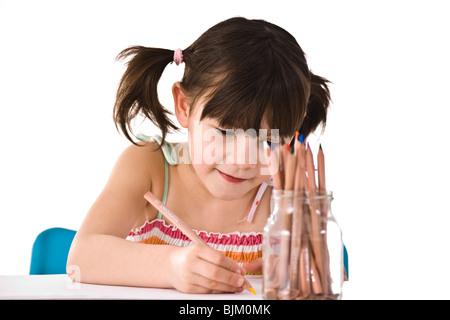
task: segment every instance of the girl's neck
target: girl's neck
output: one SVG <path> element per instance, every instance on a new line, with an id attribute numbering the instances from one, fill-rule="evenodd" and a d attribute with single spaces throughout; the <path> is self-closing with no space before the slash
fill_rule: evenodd
<path id="1" fill-rule="evenodd" d="M 179 191 L 183 196 L 185 206 L 183 209 L 183 220 L 187 220 L 191 222 L 193 228 L 198 229 L 193 225 L 199 225 L 203 229 L 209 229 L 209 231 L 213 231 L 218 228 L 222 228 L 227 229 L 227 225 L 228 227 L 235 230 L 220 232 L 229 232 L 236 231 L 235 227 L 242 223 L 238 222 L 246 218 L 257 192 L 258 187 L 248 192 L 239 198 L 232 200 L 223 200 L 215 198 L 204 185 L 197 175 L 192 165 L 186 164 L 176 165 L 178 178 L 177 181 L 180 181 Z"/>

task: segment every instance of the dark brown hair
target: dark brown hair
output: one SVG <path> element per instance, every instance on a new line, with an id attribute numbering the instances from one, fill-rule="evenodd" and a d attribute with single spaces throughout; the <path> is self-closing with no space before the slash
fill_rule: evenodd
<path id="1" fill-rule="evenodd" d="M 217 120 L 222 128 L 253 128 L 258 131 L 264 116 L 271 128 L 278 129 L 281 137 L 291 136 L 298 130 L 306 137 L 321 124 L 324 129 L 330 98 L 330 93 L 327 85 L 328 80 L 311 73 L 306 62 L 305 54 L 293 36 L 283 29 L 263 20 L 250 20 L 240 17 L 236 17 L 221 22 L 209 29 L 187 48 L 183 52 L 185 67 L 184 75 L 181 81 L 181 87 L 189 99 L 191 112 L 200 97 L 205 96 L 206 102 L 200 118 L 210 117 Z M 114 108 L 114 122 L 133 144 L 131 120 L 141 113 L 161 129 L 163 142 L 169 131 L 179 129 L 167 117 L 171 112 L 164 108 L 159 101 L 157 93 L 157 84 L 167 64 L 173 61 L 173 50 L 134 46 L 124 50 L 118 55 L 118 59 L 132 57 L 120 82 Z"/>

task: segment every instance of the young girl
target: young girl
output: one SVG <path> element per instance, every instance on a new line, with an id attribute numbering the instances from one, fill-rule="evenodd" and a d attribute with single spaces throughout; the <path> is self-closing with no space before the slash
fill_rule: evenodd
<path id="1" fill-rule="evenodd" d="M 262 231 L 270 212 L 270 176 L 262 170 L 265 165 L 261 160 L 250 161 L 250 139 L 238 141 L 238 128 L 244 131 L 266 129 L 268 140 L 272 129 L 278 129 L 279 136 L 289 142 L 297 130 L 306 137 L 320 124 L 324 125 L 330 98 L 326 80 L 310 72 L 303 52 L 293 36 L 280 27 L 262 20 L 248 20 L 244 18 L 232 18 L 210 28 L 186 49 L 176 51 L 138 46 L 125 49 L 117 58 L 131 58 L 119 85 L 114 111 L 115 123 L 132 143 L 120 156 L 105 187 L 89 211 L 73 242 L 68 259 L 68 266 L 78 266 L 80 281 L 89 283 L 170 288 L 191 293 L 237 292 L 243 291 L 244 274 L 261 272 Z M 157 93 L 157 84 L 165 67 L 172 62 L 186 64 L 183 79 L 172 86 L 175 113 L 179 124 L 188 130 L 190 141 L 177 145 L 165 141 L 167 132 L 178 129 L 168 118 L 169 111 L 160 104 Z M 208 243 L 209 247 L 195 245 L 178 229 L 170 223 L 142 197 L 149 190 L 173 211 Z M 140 142 L 134 141 L 131 122 L 138 115 L 144 115 L 160 128 L 161 136 L 148 137 L 140 136 Z M 215 145 L 221 136 L 228 144 L 223 149 L 217 148 L 211 153 L 204 151 Z M 213 131 L 214 139 L 204 138 Z M 214 153 L 210 162 L 204 157 Z M 238 149 L 243 151 L 244 157 L 239 157 Z"/>

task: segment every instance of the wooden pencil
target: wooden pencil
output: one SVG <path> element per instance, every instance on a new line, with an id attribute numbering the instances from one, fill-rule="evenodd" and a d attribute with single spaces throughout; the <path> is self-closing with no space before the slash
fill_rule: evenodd
<path id="1" fill-rule="evenodd" d="M 281 173 L 280 169 L 281 165 L 280 162 L 281 160 L 279 147 L 277 146 L 272 146 L 266 151 L 268 151 L 270 160 L 270 174 L 271 174 L 274 185 L 274 189 L 278 190 L 282 190 L 283 185 L 282 184 Z"/>
<path id="2" fill-rule="evenodd" d="M 317 155 L 318 179 L 318 187 L 320 196 L 326 197 L 326 189 L 325 168 L 325 164 L 324 153 L 321 144 L 319 146 L 319 150 Z M 320 201 L 321 205 L 321 212 L 323 221 L 326 221 L 328 208 L 327 207 L 327 203 L 326 199 Z M 321 226 L 326 229 L 326 223 L 325 223 Z"/>
<path id="3" fill-rule="evenodd" d="M 325 169 L 325 164 L 324 153 L 321 144 L 319 146 L 319 150 L 317 156 L 318 177 L 319 186 L 319 190 L 324 191 L 326 191 Z"/>
<path id="4" fill-rule="evenodd" d="M 294 289 L 300 289 L 299 283 L 300 271 L 299 269 L 300 265 L 300 258 L 302 231 L 303 207 L 304 197 L 303 199 L 304 191 L 305 168 L 304 163 L 304 151 L 303 136 L 300 136 L 298 132 L 296 132 L 294 147 L 294 153 L 296 160 L 295 180 L 294 187 L 295 193 L 293 206 L 294 208 L 292 216 L 292 233 L 291 238 L 290 285 Z"/>
<path id="5" fill-rule="evenodd" d="M 304 139 L 303 135 L 299 135 L 295 143 L 295 152 L 297 160 L 295 183 L 294 189 L 297 191 L 303 192 L 304 191 L 306 182 L 305 183 L 306 178 L 305 171 L 306 171 L 305 164 L 305 148 Z"/>
<path id="6" fill-rule="evenodd" d="M 209 247 L 205 241 L 199 236 L 182 220 L 174 213 L 169 209 L 156 197 L 149 191 L 145 193 L 144 198 L 163 214 L 167 219 L 184 233 L 190 240 L 196 244 Z M 244 278 L 244 288 L 256 295 L 255 291 L 248 281 L 248 280 Z"/>
<path id="7" fill-rule="evenodd" d="M 311 293 L 310 267 L 309 264 L 309 250 L 307 244 L 307 240 L 304 234 L 302 234 L 301 245 L 300 257 L 299 262 L 299 287 L 300 293 L 297 299 L 306 299 Z"/>
<path id="8" fill-rule="evenodd" d="M 264 271 L 268 273 L 264 276 L 268 279 L 268 283 L 265 285 L 263 294 L 265 299 L 274 299 L 278 298 L 278 290 L 280 286 L 280 271 L 279 273 L 280 265 L 280 256 L 275 254 L 269 256 L 266 268 L 268 268 Z M 283 188 L 281 167 L 282 167 L 281 161 L 281 157 L 280 146 L 278 143 L 272 143 L 270 147 L 267 142 L 265 142 L 266 153 L 270 160 L 270 172 L 274 186 L 274 191 L 281 192 Z M 282 206 L 282 201 L 280 201 L 278 205 Z"/>
<path id="9" fill-rule="evenodd" d="M 325 169 L 325 158 L 321 143 L 320 145 L 317 156 L 318 178 L 320 201 L 320 205 L 322 221 L 322 228 L 323 232 L 321 232 L 322 237 L 323 255 L 323 268 L 324 266 L 323 273 L 324 271 L 323 278 L 327 279 L 326 284 L 327 286 L 325 294 L 332 294 L 331 283 L 331 279 L 329 267 L 329 257 L 327 239 L 328 198 L 326 186 Z"/>
<path id="10" fill-rule="evenodd" d="M 310 266 L 311 284 L 312 290 L 315 295 L 321 295 L 323 292 L 323 282 L 320 276 L 320 272 L 318 271 L 317 260 L 313 258 L 311 252 L 310 254 Z"/>
<path id="11" fill-rule="evenodd" d="M 281 233 L 280 254 L 280 263 L 279 267 L 280 283 L 279 299 L 292 299 L 296 297 L 297 292 L 293 293 L 290 286 L 290 258 L 292 218 L 292 198 L 288 196 L 286 198 L 282 197 L 281 201 L 283 210 L 280 210 L 282 227 Z M 296 160 L 291 149 L 289 144 L 285 144 L 285 148 L 282 148 L 282 152 L 284 152 L 283 159 L 285 161 L 284 186 L 285 195 L 293 194 Z"/>
<path id="12" fill-rule="evenodd" d="M 279 167 L 281 182 L 281 189 L 284 189 L 285 183 L 285 179 L 286 173 L 285 173 L 286 153 L 286 149 L 285 142 L 284 138 L 281 138 L 281 144 L 279 148 Z"/>
<path id="13" fill-rule="evenodd" d="M 313 235 L 311 219 L 311 210 L 310 206 L 306 203 L 304 203 L 303 208 L 303 216 L 302 237 L 302 241 L 301 246 L 309 253 L 306 257 L 306 279 L 304 274 L 300 280 L 300 285 L 302 285 L 302 281 L 306 281 L 309 285 L 309 294 L 316 294 L 323 291 L 321 290 L 323 289 L 317 290 L 317 286 L 322 287 L 322 282 L 319 274 L 317 271 L 317 264 L 314 259 L 315 259 L 313 247 Z M 315 287 L 314 291 L 312 288 L 313 284 Z M 312 279 L 313 275 L 315 277 Z M 311 281 L 314 280 L 314 283 Z M 315 269 L 314 271 L 313 266 Z"/>
<path id="14" fill-rule="evenodd" d="M 286 165 L 285 166 L 285 170 L 284 174 L 285 176 L 284 180 L 285 182 L 284 186 L 284 190 L 293 191 L 294 189 L 294 183 L 296 167 L 296 159 L 293 153 L 294 150 L 291 148 L 289 144 L 286 144 L 286 147 L 284 151 L 283 160 L 285 160 Z"/>
<path id="15" fill-rule="evenodd" d="M 321 238 L 321 217 L 320 208 L 317 203 L 316 199 L 317 193 L 316 188 L 314 162 L 312 152 L 308 142 L 308 146 L 306 152 L 306 167 L 308 175 L 307 179 L 309 199 L 310 199 L 310 213 L 311 217 L 312 237 L 311 241 L 315 260 L 315 264 L 318 270 L 318 273 L 321 277 L 324 273 L 324 265 L 323 250 Z M 326 286 L 325 279 L 322 279 L 322 285 L 325 292 Z"/>

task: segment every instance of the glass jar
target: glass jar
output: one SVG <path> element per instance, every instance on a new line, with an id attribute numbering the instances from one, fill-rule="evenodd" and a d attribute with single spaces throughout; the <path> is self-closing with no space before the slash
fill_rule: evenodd
<path id="1" fill-rule="evenodd" d="M 273 190 L 271 198 L 271 214 L 265 226 L 263 236 L 263 299 L 297 300 L 340 299 L 341 295 L 344 273 L 343 262 L 343 247 L 341 231 L 331 212 L 332 192 L 316 191 L 312 194 L 298 191 Z"/>

